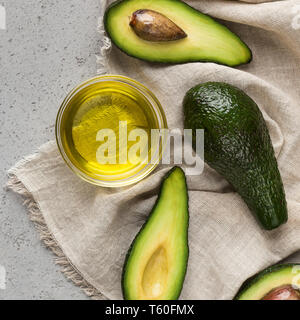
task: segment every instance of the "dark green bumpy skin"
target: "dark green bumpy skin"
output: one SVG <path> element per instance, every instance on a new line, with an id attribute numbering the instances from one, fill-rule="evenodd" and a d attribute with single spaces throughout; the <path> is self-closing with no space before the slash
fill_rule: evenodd
<path id="1" fill-rule="evenodd" d="M 211 82 L 198 85 L 188 91 L 184 99 L 185 128 L 193 129 L 204 129 L 205 162 L 228 180 L 244 200 L 264 228 L 268 230 L 276 228 L 287 221 L 287 208 L 284 189 L 266 124 L 261 112 L 255 102 L 241 90 L 226 83 Z"/>

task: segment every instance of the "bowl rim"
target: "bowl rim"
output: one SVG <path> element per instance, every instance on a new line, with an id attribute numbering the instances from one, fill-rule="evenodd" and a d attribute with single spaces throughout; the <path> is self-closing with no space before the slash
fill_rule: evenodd
<path id="1" fill-rule="evenodd" d="M 70 100 L 83 89 L 98 82 L 112 81 L 121 82 L 132 87 L 140 93 L 150 104 L 154 112 L 154 115 L 159 123 L 159 129 L 169 129 L 168 128 L 167 120 L 162 106 L 153 92 L 140 82 L 136 80 L 126 76 L 114 74 L 104 74 L 95 76 L 84 81 L 79 84 L 70 91 L 64 99 L 59 108 L 56 116 L 55 129 L 56 142 L 60 153 L 63 159 L 70 169 L 78 176 L 85 181 L 98 186 L 113 188 L 127 186 L 138 182 L 150 174 L 158 165 L 161 160 L 164 149 L 168 138 L 165 130 L 159 142 L 158 150 L 155 151 L 158 155 L 144 166 L 141 170 L 130 176 L 125 178 L 113 180 L 103 180 L 92 177 L 83 171 L 71 161 L 64 149 L 60 132 L 62 118 Z"/>

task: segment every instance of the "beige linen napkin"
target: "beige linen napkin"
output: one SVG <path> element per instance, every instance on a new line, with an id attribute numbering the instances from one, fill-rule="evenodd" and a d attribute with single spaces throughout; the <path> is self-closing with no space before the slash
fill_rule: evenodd
<path id="1" fill-rule="evenodd" d="M 223 178 L 206 166 L 202 175 L 188 177 L 190 214 L 189 240 L 190 254 L 188 269 L 181 299 L 231 299 L 244 280 L 268 265 L 273 264 L 300 249 L 300 129 L 300 66 L 300 1 L 292 0 L 255 4 L 233 1 L 196 1 L 187 2 L 198 9 L 222 20 L 253 49 L 254 60 L 249 64 L 235 69 L 211 63 L 198 63 L 178 65 L 162 65 L 143 62 L 129 57 L 114 47 L 108 52 L 110 44 L 107 38 L 104 42 L 103 56 L 98 58 L 99 72 L 123 74 L 142 82 L 154 91 L 164 107 L 170 128 L 182 128 L 182 99 L 187 90 L 200 82 L 213 81 L 224 81 L 241 88 L 257 102 L 263 112 L 269 128 L 286 191 L 290 219 L 287 224 L 272 232 L 262 231 L 244 203 Z M 84 288 L 89 295 L 100 298 L 121 299 L 121 271 L 127 249 L 153 206 L 162 177 L 170 168 L 160 167 L 150 176 L 136 185 L 120 189 L 107 189 L 94 186 L 82 181 L 69 170 L 61 158 L 53 141 L 42 147 L 35 155 L 26 158 L 9 171 L 9 188 L 24 195 L 32 218 L 36 223 L 47 246 L 58 255 L 58 263 L 62 265 L 67 276 Z"/>

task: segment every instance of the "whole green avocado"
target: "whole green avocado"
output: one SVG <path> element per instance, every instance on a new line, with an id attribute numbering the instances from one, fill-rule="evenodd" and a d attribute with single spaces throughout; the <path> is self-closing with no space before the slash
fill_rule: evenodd
<path id="1" fill-rule="evenodd" d="M 288 216 L 284 189 L 268 130 L 262 114 L 257 105 L 250 97 L 241 90 L 226 83 L 214 82 L 208 82 L 194 87 L 187 92 L 183 101 L 185 121 L 185 128 L 193 130 L 193 139 L 195 139 L 195 129 L 204 129 L 204 148 L 205 162 L 228 180 L 244 200 L 263 227 L 268 230 L 276 228 L 287 221 Z"/>

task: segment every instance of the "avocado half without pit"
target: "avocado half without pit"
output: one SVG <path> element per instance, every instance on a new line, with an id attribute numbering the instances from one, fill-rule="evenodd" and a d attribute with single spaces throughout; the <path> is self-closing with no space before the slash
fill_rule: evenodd
<path id="1" fill-rule="evenodd" d="M 188 221 L 189 217 L 188 208 L 188 198 L 187 187 L 184 172 L 178 167 L 174 167 L 165 178 L 162 184 L 160 194 L 155 205 L 150 214 L 148 219 L 134 240 L 128 252 L 123 269 L 122 286 L 124 299 L 129 300 L 173 300 L 179 297 L 183 284 L 187 267 L 188 255 Z"/>
<path id="2" fill-rule="evenodd" d="M 250 62 L 252 58 L 251 52 L 247 45 L 236 35 L 223 25 L 216 21 L 211 17 L 200 12 L 179 0 L 157 0 L 153 1 L 143 0 L 124 0 L 115 2 L 108 7 L 104 16 L 104 24 L 107 33 L 115 45 L 120 49 L 129 55 L 143 60 L 166 63 L 180 63 L 201 61 L 206 62 L 214 62 L 230 66 L 235 66 Z"/>
<path id="3" fill-rule="evenodd" d="M 268 268 L 247 280 L 242 286 L 238 292 L 234 299 L 237 300 L 300 300 L 300 264 L 287 264 L 283 265 L 276 265 Z"/>

